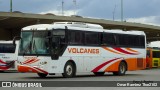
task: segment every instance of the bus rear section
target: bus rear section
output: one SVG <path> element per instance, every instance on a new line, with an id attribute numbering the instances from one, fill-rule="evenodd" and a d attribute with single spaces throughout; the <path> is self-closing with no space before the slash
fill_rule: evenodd
<path id="1" fill-rule="evenodd" d="M 17 70 L 16 63 L 18 56 L 18 51 L 19 43 L 17 40 L 16 43 L 17 44 L 13 45 L 13 41 L 0 41 L 0 71 L 15 70 Z"/>
<path id="2" fill-rule="evenodd" d="M 115 75 L 125 75 L 126 71 L 130 71 L 144 69 L 146 68 L 146 37 L 144 32 L 138 31 L 133 31 L 111 30 L 107 30 L 102 27 L 98 25 L 93 25 L 84 23 L 60 22 L 59 23 L 49 24 L 43 24 L 33 25 L 22 28 L 18 60 L 18 72 L 28 72 L 37 73 L 41 77 L 45 77 L 48 75 L 53 75 L 57 73 L 61 73 L 65 77 L 74 77 L 77 73 L 88 72 L 92 72 L 96 75 L 104 75 L 105 72 L 111 72 Z"/>

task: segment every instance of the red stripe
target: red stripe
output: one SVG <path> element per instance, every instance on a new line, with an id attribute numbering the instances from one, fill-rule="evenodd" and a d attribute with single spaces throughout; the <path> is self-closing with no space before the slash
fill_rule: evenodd
<path id="1" fill-rule="evenodd" d="M 112 48 L 118 51 L 123 53 L 128 54 L 137 55 L 135 53 L 131 53 L 120 48 Z"/>
<path id="2" fill-rule="evenodd" d="M 30 60 L 31 60 L 33 59 L 30 59 L 26 60 L 22 63 L 25 63 L 29 61 Z"/>
<path id="3" fill-rule="evenodd" d="M 35 60 L 36 59 L 32 59 L 28 61 L 23 63 L 23 64 L 27 64 Z"/>
<path id="4" fill-rule="evenodd" d="M 45 74 L 47 74 L 49 73 L 45 71 L 36 67 L 32 67 L 36 69 L 37 69 Z"/>
<path id="5" fill-rule="evenodd" d="M 4 64 L 8 64 L 7 63 L 3 61 L 0 59 L 0 63 Z"/>
<path id="6" fill-rule="evenodd" d="M 7 66 L 0 66 L 1 71 L 2 70 L 6 70 L 12 67 L 13 66 L 15 61 L 13 61 L 7 64 L 5 65 Z"/>
<path id="7" fill-rule="evenodd" d="M 36 62 L 40 60 L 37 59 L 33 61 L 26 64 L 31 64 Z"/>
<path id="8" fill-rule="evenodd" d="M 98 66 L 94 69 L 93 68 L 92 72 L 97 72 L 102 68 L 113 61 L 117 60 L 117 59 L 121 59 L 120 58 L 116 58 L 116 59 L 110 60 Z"/>

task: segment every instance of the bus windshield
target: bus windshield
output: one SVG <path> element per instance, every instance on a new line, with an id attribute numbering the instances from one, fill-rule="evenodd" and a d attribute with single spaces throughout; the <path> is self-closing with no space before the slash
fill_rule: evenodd
<path id="1" fill-rule="evenodd" d="M 22 39 L 20 45 L 19 54 L 49 54 L 49 43 L 48 39 L 45 38 L 48 36 L 49 36 L 49 31 L 23 31 L 21 34 Z"/>

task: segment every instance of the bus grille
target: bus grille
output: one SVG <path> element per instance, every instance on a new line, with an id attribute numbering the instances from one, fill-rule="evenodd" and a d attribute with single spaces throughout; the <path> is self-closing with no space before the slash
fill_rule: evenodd
<path id="1" fill-rule="evenodd" d="M 137 58 L 137 67 L 139 68 L 143 68 L 143 58 Z"/>

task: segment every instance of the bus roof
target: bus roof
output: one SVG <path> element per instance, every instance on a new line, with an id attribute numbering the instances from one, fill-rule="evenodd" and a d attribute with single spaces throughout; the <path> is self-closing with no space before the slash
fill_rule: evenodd
<path id="1" fill-rule="evenodd" d="M 133 30 L 131 31 L 125 31 L 118 29 L 114 30 L 116 29 L 108 30 L 110 29 L 102 29 L 104 28 L 100 25 L 96 24 L 83 23 L 79 22 L 57 22 L 53 24 L 38 24 L 29 26 L 22 28 L 22 31 L 38 30 L 45 30 L 60 29 L 65 29 L 66 27 L 71 30 L 78 30 L 87 31 L 102 32 L 116 33 L 129 34 L 141 35 L 145 35 L 146 34 L 142 31 Z"/>
<path id="2" fill-rule="evenodd" d="M 2 41 L 1 39 L 0 44 L 3 43 L 13 43 L 13 41 Z"/>
<path id="3" fill-rule="evenodd" d="M 1 40 L 0 39 L 0 44 L 13 44 L 13 41 L 7 41 L 3 40 L 5 41 Z M 19 43 L 18 39 L 17 41 L 16 39 L 16 43 Z"/>
<path id="4" fill-rule="evenodd" d="M 152 47 L 159 48 L 160 48 L 160 41 L 153 41 L 149 43 L 148 46 L 149 47 L 154 48 Z"/>

